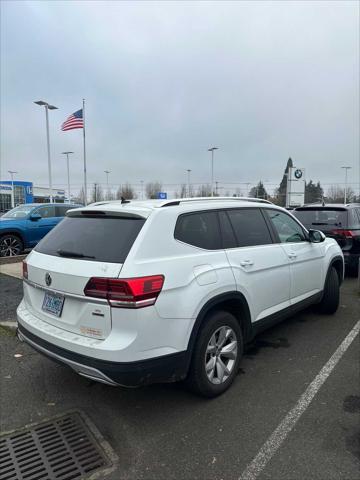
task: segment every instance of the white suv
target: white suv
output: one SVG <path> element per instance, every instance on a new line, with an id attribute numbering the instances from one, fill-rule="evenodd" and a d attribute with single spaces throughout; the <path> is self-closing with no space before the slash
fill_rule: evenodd
<path id="1" fill-rule="evenodd" d="M 344 264 L 342 252 L 336 241 L 317 231 L 308 231 L 287 211 L 268 202 L 234 198 L 196 198 L 170 201 L 113 201 L 99 203 L 67 212 L 67 217 L 38 244 L 24 262 L 24 297 L 17 311 L 19 337 L 44 354 L 68 365 L 81 375 L 111 385 L 136 386 L 157 382 L 186 380 L 195 391 L 209 397 L 216 396 L 228 388 L 236 376 L 244 347 L 260 330 L 315 302 L 324 313 L 335 313 L 339 300 L 339 286 L 343 280 Z"/>

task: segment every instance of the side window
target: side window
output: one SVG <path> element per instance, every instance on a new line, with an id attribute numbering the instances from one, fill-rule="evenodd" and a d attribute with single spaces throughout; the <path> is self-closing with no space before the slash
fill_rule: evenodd
<path id="1" fill-rule="evenodd" d="M 223 248 L 233 248 L 238 246 L 234 231 L 231 224 L 228 216 L 226 212 L 224 211 L 220 211 L 219 214 L 220 226 L 223 245 Z"/>
<path id="2" fill-rule="evenodd" d="M 200 212 L 182 215 L 178 218 L 174 234 L 175 238 L 185 243 L 205 249 L 212 250 L 221 249 L 222 247 L 219 227 L 218 216 L 217 212 Z"/>
<path id="3" fill-rule="evenodd" d="M 306 241 L 306 237 L 304 232 L 300 225 L 289 215 L 283 212 L 275 210 L 265 209 L 266 214 L 268 215 L 274 227 L 277 232 L 280 239 L 281 243 L 295 242 L 299 242 Z"/>
<path id="4" fill-rule="evenodd" d="M 349 228 L 360 229 L 360 208 L 354 208 L 349 210 L 349 214 L 351 213 L 351 217 L 350 214 L 349 217 L 351 220 L 349 223 Z"/>
<path id="5" fill-rule="evenodd" d="M 360 223 L 360 208 L 355 208 L 356 214 L 357 212 L 358 220 L 359 225 Z"/>
<path id="6" fill-rule="evenodd" d="M 47 206 L 41 207 L 36 210 L 36 213 L 40 214 L 42 217 L 43 218 L 55 217 L 55 207 L 50 205 Z"/>
<path id="7" fill-rule="evenodd" d="M 273 243 L 270 233 L 262 214 L 260 210 L 256 208 L 250 208 L 248 209 L 236 209 L 228 210 L 227 212 L 234 230 L 236 237 L 238 246 L 240 247 L 260 245 L 271 244 Z"/>

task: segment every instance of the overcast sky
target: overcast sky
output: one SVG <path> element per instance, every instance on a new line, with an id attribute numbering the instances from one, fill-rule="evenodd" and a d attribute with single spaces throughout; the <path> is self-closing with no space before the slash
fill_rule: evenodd
<path id="1" fill-rule="evenodd" d="M 355 1 L 253 2 L 196 2 L 16 1 L 1 1 L 1 178 L 8 179 L 7 169 L 18 170 L 18 179 L 33 181 L 35 185 L 48 185 L 44 110 L 32 102 L 40 99 L 56 105 L 59 109 L 50 113 L 53 183 L 58 186 L 66 185 L 65 161 L 60 152 L 73 149 L 71 175 L 74 190 L 79 190 L 82 179 L 82 130 L 61 132 L 59 128 L 68 115 L 81 108 L 82 98 L 86 99 L 87 131 L 88 182 L 105 182 L 105 169 L 111 170 L 111 182 L 115 184 L 159 179 L 168 184 L 186 182 L 186 169 L 191 168 L 193 182 L 210 182 L 210 146 L 219 146 L 215 160 L 215 179 L 221 182 L 254 182 L 260 179 L 266 182 L 279 183 L 288 157 L 292 157 L 296 166 L 305 167 L 307 177 L 327 183 L 343 181 L 342 165 L 353 166 L 351 182 L 359 182 L 359 3 Z"/>

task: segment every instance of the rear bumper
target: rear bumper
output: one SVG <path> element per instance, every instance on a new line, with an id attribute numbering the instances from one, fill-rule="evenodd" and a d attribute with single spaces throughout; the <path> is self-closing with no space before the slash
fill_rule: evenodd
<path id="1" fill-rule="evenodd" d="M 52 344 L 38 337 L 30 332 L 19 323 L 18 330 L 18 336 L 20 340 L 24 341 L 41 353 L 55 361 L 69 366 L 80 375 L 93 380 L 115 386 L 119 385 L 127 387 L 134 387 L 146 385 L 153 383 L 174 382 L 186 378 L 189 362 L 189 355 L 187 351 L 177 353 L 140 361 L 122 363 L 102 360 L 90 357 L 67 350 Z"/>

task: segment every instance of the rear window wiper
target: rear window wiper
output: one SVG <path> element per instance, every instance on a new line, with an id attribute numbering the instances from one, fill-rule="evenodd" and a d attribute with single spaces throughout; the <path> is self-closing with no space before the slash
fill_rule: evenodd
<path id="1" fill-rule="evenodd" d="M 328 223 L 320 222 L 313 222 L 312 225 L 328 225 Z"/>
<path id="2" fill-rule="evenodd" d="M 68 251 L 66 250 L 58 249 L 57 252 L 60 256 L 72 258 L 90 258 L 94 259 L 95 257 L 81 253 Z"/>

